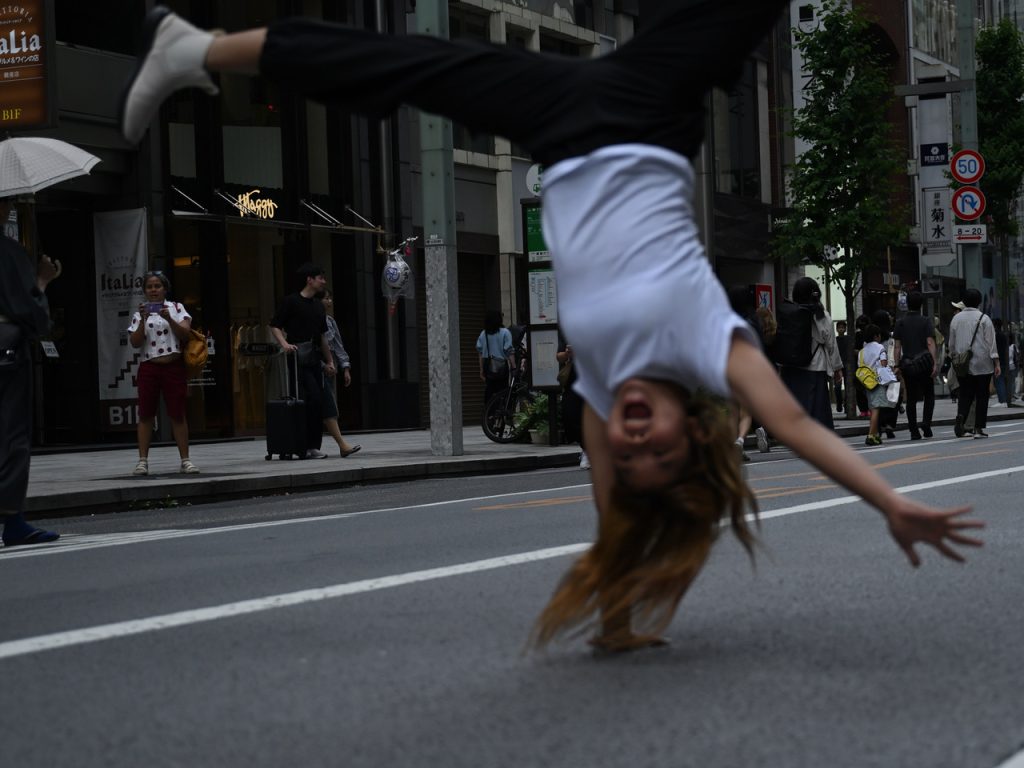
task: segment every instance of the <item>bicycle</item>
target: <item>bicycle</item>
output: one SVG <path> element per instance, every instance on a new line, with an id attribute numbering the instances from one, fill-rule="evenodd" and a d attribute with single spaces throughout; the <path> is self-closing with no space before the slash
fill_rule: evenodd
<path id="1" fill-rule="evenodd" d="M 528 430 L 528 411 L 536 396 L 529 388 L 526 377 L 514 369 L 509 371 L 509 383 L 508 388 L 492 396 L 485 406 L 482 424 L 484 434 L 491 440 L 498 443 L 508 443 L 518 441 Z"/>

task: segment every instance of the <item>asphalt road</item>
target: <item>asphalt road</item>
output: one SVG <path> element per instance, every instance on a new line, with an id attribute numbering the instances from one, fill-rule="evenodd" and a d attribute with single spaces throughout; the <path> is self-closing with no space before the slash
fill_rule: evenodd
<path id="1" fill-rule="evenodd" d="M 972 503 L 986 523 L 985 546 L 963 567 L 926 552 L 923 568 L 912 570 L 887 535 L 879 516 L 784 451 L 756 456 L 748 471 L 764 512 L 756 568 L 726 535 L 670 627 L 672 646 L 629 655 L 595 658 L 579 638 L 540 653 L 524 652 L 532 622 L 572 558 L 591 538 L 595 521 L 586 473 L 578 470 L 430 481 L 58 521 L 64 536 L 55 546 L 0 551 L 0 712 L 4 712 L 0 766 L 517 766 L 642 766 L 730 768 L 750 766 L 1016 768 L 1024 744 L 1024 606 L 1023 425 L 992 426 L 990 440 L 954 440 L 947 429 L 928 442 L 895 441 L 868 454 L 891 482 L 934 504 Z"/>

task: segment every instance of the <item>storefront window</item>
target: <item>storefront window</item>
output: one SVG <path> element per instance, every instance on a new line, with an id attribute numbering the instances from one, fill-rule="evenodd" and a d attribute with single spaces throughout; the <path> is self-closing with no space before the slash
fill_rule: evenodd
<path id="1" fill-rule="evenodd" d="M 265 424 L 265 403 L 268 398 L 280 396 L 282 370 L 276 360 L 277 346 L 268 328 L 280 296 L 288 292 L 290 286 L 282 285 L 283 238 L 280 230 L 270 227 L 241 224 L 227 224 L 228 293 L 230 310 L 228 350 L 231 359 L 230 378 L 236 435 L 261 434 Z"/>
<path id="2" fill-rule="evenodd" d="M 223 140 L 223 180 L 225 184 L 280 189 L 284 187 L 283 178 L 281 115 L 282 102 L 279 88 L 265 78 L 255 78 L 237 75 L 222 75 L 220 79 L 221 94 L 219 100 L 221 112 Z M 244 4 L 222 0 L 218 4 L 218 19 L 226 29 L 242 29 L 260 26 L 277 17 L 277 3 L 270 0 L 250 0 Z"/>
<path id="3" fill-rule="evenodd" d="M 452 39 L 465 39 L 486 42 L 489 38 L 487 17 L 458 9 L 453 9 L 449 16 L 449 34 Z M 492 135 L 473 133 L 458 123 L 453 123 L 453 146 L 457 149 L 487 154 L 494 154 L 494 144 Z"/>
<path id="4" fill-rule="evenodd" d="M 761 177 L 759 151 L 756 63 L 752 60 L 747 60 L 742 75 L 730 91 L 715 89 L 713 97 L 714 152 L 716 192 L 757 199 L 761 198 Z"/>

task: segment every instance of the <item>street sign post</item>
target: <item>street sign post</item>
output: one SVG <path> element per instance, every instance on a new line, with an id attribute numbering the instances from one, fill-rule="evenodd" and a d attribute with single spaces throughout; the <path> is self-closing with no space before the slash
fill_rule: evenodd
<path id="1" fill-rule="evenodd" d="M 987 226 L 980 224 L 958 224 L 954 226 L 954 241 L 957 243 L 971 243 L 984 245 L 988 243 L 987 230 Z"/>
<path id="2" fill-rule="evenodd" d="M 961 184 L 972 185 L 981 179 L 985 172 L 986 167 L 984 159 L 980 153 L 970 149 L 965 149 L 957 152 L 951 160 L 950 167 L 953 178 Z"/>
<path id="3" fill-rule="evenodd" d="M 986 207 L 986 200 L 984 195 L 978 187 L 966 186 L 958 189 L 954 192 L 951 203 L 953 210 L 957 217 L 965 221 L 974 221 L 982 216 Z"/>

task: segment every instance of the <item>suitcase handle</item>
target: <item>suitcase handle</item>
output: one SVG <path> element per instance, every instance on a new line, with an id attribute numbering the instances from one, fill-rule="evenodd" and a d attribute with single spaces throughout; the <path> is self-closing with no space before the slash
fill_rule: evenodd
<path id="1" fill-rule="evenodd" d="M 295 400 L 299 400 L 298 366 L 299 367 L 297 352 L 291 352 L 282 349 L 284 356 L 284 370 L 282 373 L 284 380 L 284 394 L 286 399 L 290 397 Z M 288 359 L 289 354 L 293 355 L 294 365 L 292 366 L 294 371 L 294 394 L 291 394 L 287 375 Z"/>

